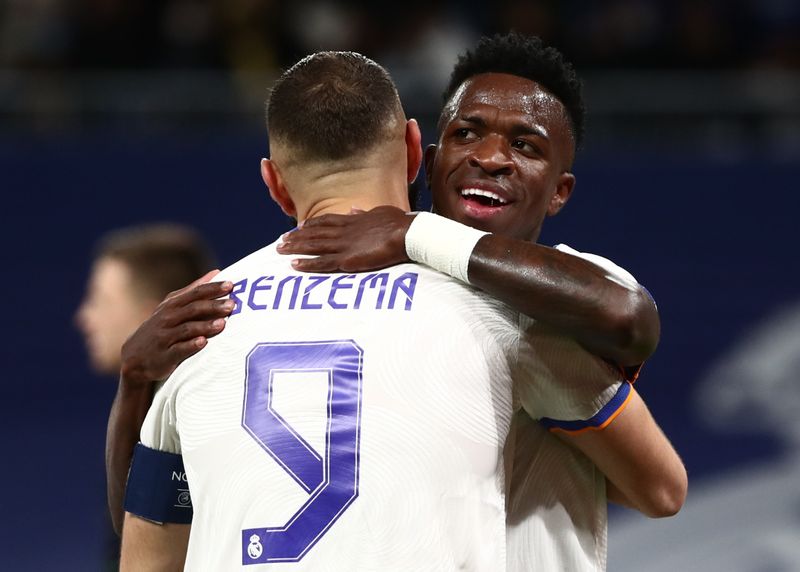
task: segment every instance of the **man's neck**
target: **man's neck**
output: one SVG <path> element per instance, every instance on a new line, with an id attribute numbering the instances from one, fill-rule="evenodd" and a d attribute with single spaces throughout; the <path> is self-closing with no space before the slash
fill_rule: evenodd
<path id="1" fill-rule="evenodd" d="M 361 169 L 353 171 L 336 173 L 323 176 L 310 183 L 304 196 L 315 197 L 314 201 L 306 205 L 298 205 L 298 221 L 326 214 L 350 214 L 353 209 L 368 210 L 385 205 L 395 206 L 404 210 L 409 211 L 407 183 L 395 174 L 382 169 Z"/>

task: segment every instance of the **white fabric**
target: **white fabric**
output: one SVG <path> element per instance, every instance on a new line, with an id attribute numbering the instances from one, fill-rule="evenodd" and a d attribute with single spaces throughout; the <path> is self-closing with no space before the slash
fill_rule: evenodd
<path id="1" fill-rule="evenodd" d="M 545 429 L 520 410 L 512 420 L 511 431 L 506 450 L 506 469 L 509 476 L 507 543 L 509 572 L 547 571 L 574 572 L 602 572 L 606 570 L 607 554 L 607 502 L 605 477 L 587 457 Z M 539 339 L 533 345 L 540 350 L 540 360 L 532 362 L 532 367 L 537 368 L 560 380 L 561 384 L 544 384 L 539 391 L 539 401 L 559 413 L 561 399 L 567 400 L 587 390 L 581 383 L 591 380 L 596 387 L 601 387 L 603 375 L 617 376 L 617 371 L 584 351 L 573 341 L 548 331 L 544 325 L 530 321 L 529 334 Z M 557 245 L 558 250 L 586 259 L 605 269 L 610 278 L 629 287 L 639 287 L 635 278 L 614 263 L 600 256 L 579 252 L 565 245 Z M 536 391 L 536 386 L 525 386 L 524 391 Z M 598 403 L 586 404 L 588 410 L 594 409 Z"/>
<path id="2" fill-rule="evenodd" d="M 569 420 L 593 415 L 593 410 L 618 383 L 612 375 L 600 376 L 601 366 L 591 357 L 597 375 L 582 393 L 577 385 L 554 402 L 552 410 L 537 400 L 558 394 L 559 372 L 546 365 L 533 368 L 537 356 L 547 352 L 540 325 L 531 321 L 520 323 L 518 314 L 478 292 L 420 265 L 402 265 L 371 275 L 300 275 L 292 270 L 289 257 L 277 255 L 273 244 L 229 267 L 216 278 L 234 281 L 241 309 L 207 348 L 181 365 L 156 396 L 141 432 L 145 446 L 182 453 L 195 509 L 186 570 L 283 569 L 300 571 L 407 570 L 440 572 L 452 570 L 501 571 L 506 569 L 505 479 L 503 449 L 512 419 L 514 387 L 528 413 Z M 243 529 L 284 526 L 310 496 L 242 425 L 248 357 L 257 344 L 351 339 L 363 350 L 357 497 L 297 563 L 241 566 Z M 327 450 L 326 372 L 277 371 L 273 371 L 274 409 L 323 458 Z M 409 283 L 416 277 L 413 299 L 392 285 Z M 279 283 L 291 276 L 301 277 L 297 291 L 287 281 L 278 300 Z M 378 286 L 359 288 L 367 276 Z M 523 390 L 534 383 L 537 391 Z M 238 287 L 247 278 L 247 288 Z"/>
<path id="3" fill-rule="evenodd" d="M 405 242 L 407 254 L 412 261 L 419 262 L 468 284 L 468 267 L 471 254 L 478 240 L 488 233 L 429 212 L 418 212 L 406 233 Z"/>
<path id="4" fill-rule="evenodd" d="M 524 572 L 536 570 L 571 572 L 603 572 L 606 568 L 607 540 L 607 502 L 604 476 L 585 455 L 565 443 L 522 412 L 518 412 L 512 423 L 513 445 L 509 450 L 511 460 L 508 505 L 507 538 L 508 572 Z"/>
<path id="5" fill-rule="evenodd" d="M 564 244 L 556 244 L 555 249 L 568 254 L 582 258 L 602 268 L 607 271 L 607 277 L 618 284 L 630 290 L 634 290 L 639 288 L 638 282 L 628 271 L 612 262 L 608 259 L 598 255 L 578 251 Z"/>

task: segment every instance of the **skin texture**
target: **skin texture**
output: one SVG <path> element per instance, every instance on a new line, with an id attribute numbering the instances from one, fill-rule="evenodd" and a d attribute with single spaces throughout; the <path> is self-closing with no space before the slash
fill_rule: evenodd
<path id="1" fill-rule="evenodd" d="M 632 388 L 629 402 L 613 422 L 599 432 L 591 430 L 576 434 L 558 433 L 559 437 L 570 445 L 576 447 L 592 460 L 606 477 L 608 500 L 639 511 L 652 518 L 670 517 L 676 514 L 684 503 L 688 488 L 688 479 L 683 463 L 653 418 L 641 397 Z"/>
<path id="2" fill-rule="evenodd" d="M 94 263 L 88 282 L 86 294 L 75 315 L 75 323 L 84 336 L 88 354 L 93 369 L 100 374 L 117 374 L 120 366 L 120 349 L 127 338 L 152 312 L 159 301 L 144 296 L 137 292 L 134 286 L 130 269 L 124 262 L 110 257 L 102 257 Z"/>
<path id="3" fill-rule="evenodd" d="M 565 110 L 559 101 L 533 81 L 508 74 L 488 73 L 471 77 L 457 90 L 443 112 L 438 149 L 430 147 L 425 155 L 429 186 L 433 191 L 433 203 L 435 212 L 474 228 L 532 242 L 538 238 L 544 218 L 558 213 L 571 195 L 576 178 L 570 173 L 573 143 Z M 466 188 L 478 188 L 495 193 L 508 202 L 502 207 L 486 207 L 462 197 L 461 191 Z"/>
<path id="4" fill-rule="evenodd" d="M 178 572 L 183 571 L 190 530 L 190 526 L 166 523 L 162 525 L 147 521 L 125 513 L 125 534 L 122 541 L 122 557 L 120 563 L 120 572 Z"/>

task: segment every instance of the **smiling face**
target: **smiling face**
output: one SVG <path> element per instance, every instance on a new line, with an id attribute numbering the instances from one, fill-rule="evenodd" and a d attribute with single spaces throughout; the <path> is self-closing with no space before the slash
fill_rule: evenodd
<path id="1" fill-rule="evenodd" d="M 455 92 L 445 107 L 440 124 L 439 147 L 429 147 L 426 153 L 426 169 L 435 212 L 478 229 L 530 241 L 538 239 L 544 217 L 556 214 L 567 201 L 574 185 L 574 176 L 569 172 L 575 152 L 568 116 L 561 102 L 535 82 L 518 76 L 500 73 L 484 73 L 469 78 Z"/>

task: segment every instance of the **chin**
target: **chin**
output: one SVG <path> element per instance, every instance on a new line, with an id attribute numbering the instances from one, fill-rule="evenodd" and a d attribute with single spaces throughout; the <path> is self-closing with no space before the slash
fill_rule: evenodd
<path id="1" fill-rule="evenodd" d="M 508 226 L 504 219 L 506 218 L 501 211 L 490 212 L 488 209 L 479 211 L 474 209 L 462 209 L 457 217 L 452 217 L 460 222 L 476 229 L 492 233 L 507 233 Z"/>

